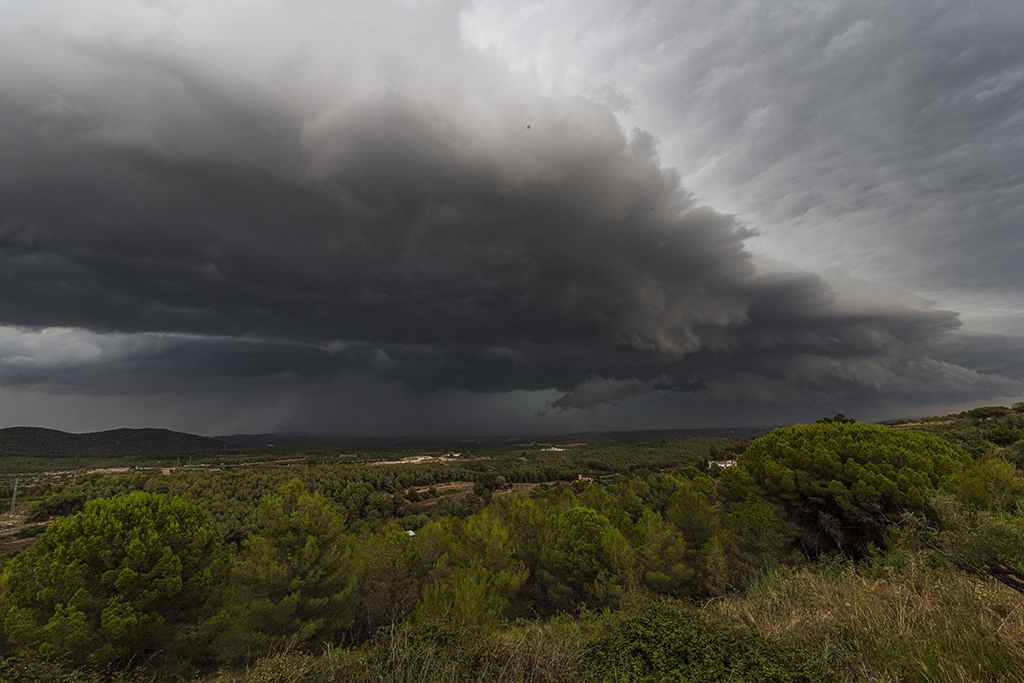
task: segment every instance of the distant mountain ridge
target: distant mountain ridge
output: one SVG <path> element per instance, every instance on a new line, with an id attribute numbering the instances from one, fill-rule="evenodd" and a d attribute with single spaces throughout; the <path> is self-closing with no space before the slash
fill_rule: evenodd
<path id="1" fill-rule="evenodd" d="M 768 433 L 774 427 L 751 427 L 673 430 L 596 431 L 554 435 L 527 435 L 496 437 L 420 436 L 388 437 L 355 437 L 301 433 L 259 434 L 239 434 L 227 436 L 206 437 L 156 428 L 124 428 L 88 433 L 71 433 L 39 427 L 12 427 L 0 430 L 0 457 L 61 458 L 121 458 L 165 460 L 179 457 L 208 456 L 226 452 L 238 453 L 238 449 L 272 446 L 357 445 L 406 448 L 430 445 L 469 445 L 516 448 L 538 445 L 584 444 L 594 446 L 643 443 L 690 436 L 703 436 L 729 438 L 753 438 Z"/>
<path id="2" fill-rule="evenodd" d="M 147 428 L 135 429 L 126 428 L 78 434 L 37 427 L 14 427 L 0 430 L 0 457 L 77 458 L 111 458 L 130 457 L 138 459 L 178 457 L 194 455 L 207 455 L 223 451 L 226 446 L 223 441 L 164 429 Z"/>
<path id="3" fill-rule="evenodd" d="M 296 432 L 290 433 L 243 434 L 217 436 L 213 438 L 234 446 L 295 445 L 331 444 L 346 445 L 412 445 L 476 443 L 481 444 L 522 444 L 537 443 L 552 444 L 585 443 L 589 445 L 606 445 L 650 442 L 690 436 L 701 436 L 725 438 L 755 438 L 774 430 L 776 426 L 751 426 L 731 428 L 709 428 L 666 430 L 596 431 L 552 435 L 480 436 L 476 437 L 446 436 L 354 437 L 342 435 L 327 435 Z"/>

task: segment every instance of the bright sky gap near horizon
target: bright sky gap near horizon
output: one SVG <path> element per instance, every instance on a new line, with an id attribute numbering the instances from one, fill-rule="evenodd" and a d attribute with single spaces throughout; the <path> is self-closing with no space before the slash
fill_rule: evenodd
<path id="1" fill-rule="evenodd" d="M 0 0 L 0 426 L 29 425 L 79 431 L 152 425 L 203 434 L 286 431 L 357 435 L 486 435 L 793 423 L 841 412 L 866 420 L 939 414 L 965 406 L 1024 399 L 1024 4 L 1017 2 L 640 2 L 382 1 L 369 2 Z"/>

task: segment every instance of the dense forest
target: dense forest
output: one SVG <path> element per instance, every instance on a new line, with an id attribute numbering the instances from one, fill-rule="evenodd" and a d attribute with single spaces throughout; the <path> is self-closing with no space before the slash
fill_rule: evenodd
<path id="1" fill-rule="evenodd" d="M 437 453 L 409 460 L 410 453 L 343 453 L 323 447 L 282 463 L 245 454 L 221 464 L 226 448 L 164 436 L 179 455 L 192 447 L 212 460 L 179 467 L 32 477 L 9 470 L 2 483 L 11 497 L 16 476 L 23 478 L 17 539 L 0 558 L 0 681 L 384 681 L 1024 681 L 1024 403 L 911 422 L 863 425 L 841 415 L 812 424 L 781 428 L 751 440 L 693 436 L 637 444 Z M 68 446 L 68 458 L 89 455 Z M 20 457 L 48 457 L 37 449 Z"/>

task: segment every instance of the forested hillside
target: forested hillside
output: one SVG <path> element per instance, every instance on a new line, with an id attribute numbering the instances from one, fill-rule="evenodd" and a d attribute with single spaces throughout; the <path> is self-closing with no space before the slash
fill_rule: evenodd
<path id="1" fill-rule="evenodd" d="M 1024 478 L 1018 468 L 1024 443 L 1024 405 L 901 424 L 863 425 L 842 416 L 774 431 L 751 441 L 695 437 L 612 447 L 455 454 L 420 461 L 311 459 L 275 466 L 100 473 L 38 485 L 23 506 L 37 539 L 3 562 L 1 680 L 21 681 L 197 679 L 208 681 L 711 681 L 1024 681 Z"/>
<path id="2" fill-rule="evenodd" d="M 82 434 L 76 434 L 41 428 L 18 427 L 0 430 L 0 457 L 49 458 L 127 458 L 142 460 L 153 457 L 170 458 L 176 457 L 206 455 L 223 451 L 226 444 L 218 440 L 160 429 L 120 429 Z"/>

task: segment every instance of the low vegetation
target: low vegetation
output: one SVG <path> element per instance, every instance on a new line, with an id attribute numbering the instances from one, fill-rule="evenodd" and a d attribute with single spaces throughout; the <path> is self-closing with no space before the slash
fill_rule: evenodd
<path id="1" fill-rule="evenodd" d="M 1024 681 L 1024 476 L 1019 472 L 1024 406 L 984 408 L 911 424 L 865 425 L 840 415 L 817 423 L 780 429 L 750 441 L 694 436 L 651 443 L 594 447 L 489 449 L 410 464 L 371 465 L 408 457 L 408 452 L 342 461 L 327 454 L 286 464 L 89 474 L 70 480 L 41 479 L 23 489 L 24 547 L 3 563 L 0 620 L 3 633 L 0 681 L 185 680 L 224 683 L 239 681 Z"/>

